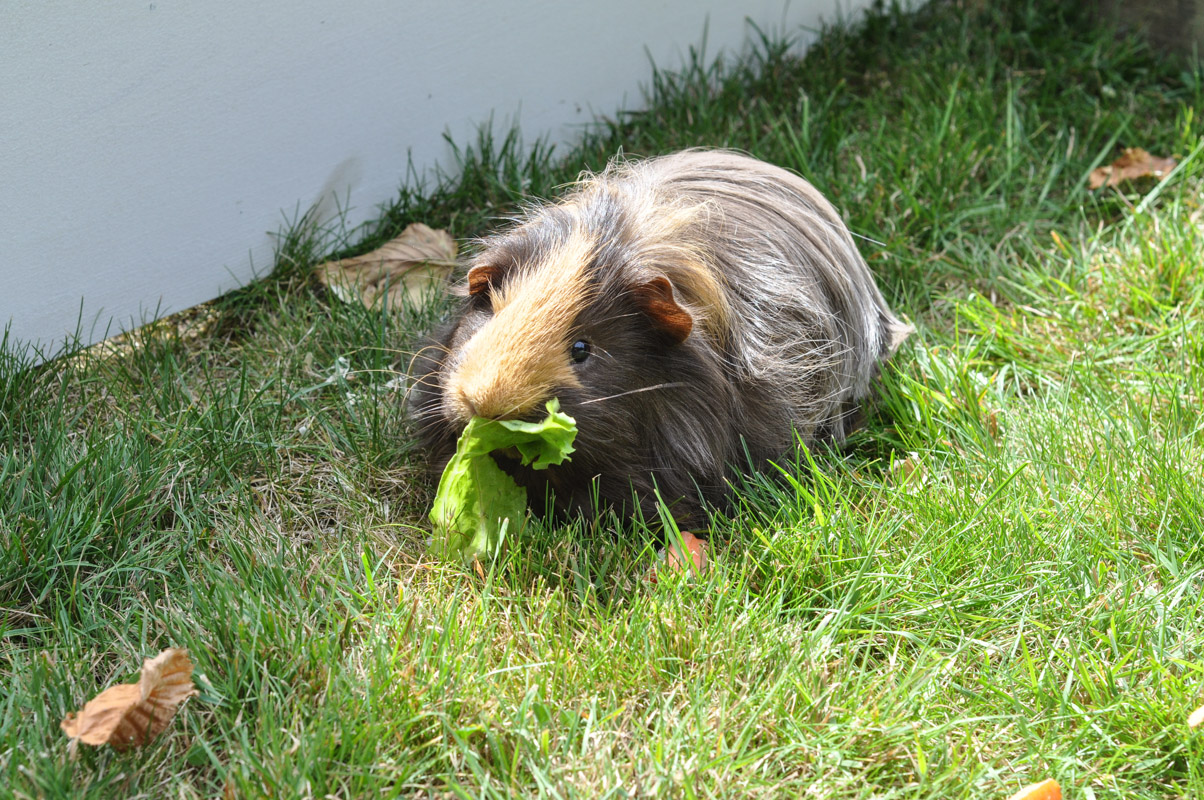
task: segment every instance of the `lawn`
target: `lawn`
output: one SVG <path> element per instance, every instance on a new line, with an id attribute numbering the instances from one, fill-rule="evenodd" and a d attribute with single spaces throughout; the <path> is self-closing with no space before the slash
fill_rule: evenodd
<path id="1" fill-rule="evenodd" d="M 781 38 L 753 30 L 743 58 L 694 53 L 684 65 L 659 65 L 641 110 L 600 120 L 574 147 L 554 149 L 512 133 L 459 144 L 459 163 L 403 190 L 374 226 L 350 230 L 294 220 L 281 235 L 274 273 L 207 306 L 34 368 L 9 345 L 0 356 L 0 797 L 628 797 L 1005 798 L 1022 785 L 1053 776 L 1069 798 L 1204 797 L 1204 731 L 1185 722 L 1204 701 L 1204 279 L 1204 68 L 1102 28 L 1060 2 L 1004 2 L 936 2 L 913 14 L 882 8 L 854 26 L 827 29 L 803 58 Z M 425 558 L 424 514 L 434 492 L 403 408 L 404 374 L 419 334 L 446 310 L 446 302 L 373 313 L 323 292 L 311 269 L 328 256 L 368 251 L 416 219 L 472 238 L 532 196 L 546 197 L 618 151 L 646 156 L 692 145 L 733 146 L 802 173 L 842 209 L 891 305 L 918 327 L 885 374 L 867 425 L 839 449 L 801 449 L 771 474 L 749 476 L 711 525 L 714 566 L 704 577 L 645 580 L 663 540 L 637 523 L 602 518 L 559 529 L 539 523 L 482 572 Z M 70 748 L 58 722 L 107 685 L 135 679 L 143 659 L 175 645 L 191 651 L 199 689 L 165 733 L 144 749 Z M 1087 176 L 1130 146 L 1179 160 L 1172 175 L 1091 191 Z"/>

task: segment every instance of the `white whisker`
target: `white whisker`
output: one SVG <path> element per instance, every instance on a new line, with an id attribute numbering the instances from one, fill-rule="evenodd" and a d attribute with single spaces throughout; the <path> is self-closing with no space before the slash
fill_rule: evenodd
<path id="1" fill-rule="evenodd" d="M 605 397 L 596 398 L 578 403 L 578 405 L 585 405 L 643 392 L 669 388 L 685 387 L 688 384 L 681 382 L 669 382 L 640 388 L 623 392 Z"/>

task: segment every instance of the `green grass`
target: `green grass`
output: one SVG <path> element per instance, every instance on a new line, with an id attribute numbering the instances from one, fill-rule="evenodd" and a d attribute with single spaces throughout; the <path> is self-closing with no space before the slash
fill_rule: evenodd
<path id="1" fill-rule="evenodd" d="M 1204 731 L 1189 731 L 1185 717 L 1204 702 L 1204 280 L 1204 69 L 1103 30 L 1057 3 L 1019 2 L 935 4 L 917 14 L 880 9 L 856 27 L 827 30 L 802 60 L 786 43 L 757 35 L 744 58 L 718 61 L 697 53 L 681 70 L 656 72 L 643 110 L 603 120 L 570 150 L 482 135 L 447 173 L 412 182 L 370 228 L 317 230 L 301 220 L 282 236 L 275 273 L 192 316 L 136 331 L 125 348 L 94 347 L 34 369 L 10 346 L 0 356 L 0 797 L 382 797 L 411 796 L 1004 798 L 1022 784 L 1056 776 L 1072 799 L 1204 796 Z M 801 451 L 782 465 L 785 475 L 749 475 L 732 510 L 713 519 L 714 569 L 701 580 L 645 581 L 660 539 L 640 525 L 603 520 L 560 530 L 539 526 L 484 575 L 423 560 L 422 517 L 431 495 L 394 380 L 441 306 L 374 314 L 327 298 L 309 275 L 324 256 L 369 249 L 416 219 L 474 237 L 531 195 L 544 196 L 620 149 L 645 156 L 689 145 L 735 146 L 805 174 L 844 211 L 891 303 L 919 328 L 888 370 L 868 425 L 839 450 Z M 192 650 L 200 689 L 166 733 L 143 751 L 69 750 L 58 720 L 110 683 L 134 679 L 142 659 L 170 645 Z M 1172 177 L 1091 193 L 1085 177 L 1128 145 L 1181 160 Z"/>

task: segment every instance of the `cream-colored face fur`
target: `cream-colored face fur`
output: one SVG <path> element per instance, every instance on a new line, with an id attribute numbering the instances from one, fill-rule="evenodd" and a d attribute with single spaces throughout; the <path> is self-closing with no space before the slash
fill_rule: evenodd
<path id="1" fill-rule="evenodd" d="M 466 344 L 448 380 L 444 401 L 451 416 L 466 422 L 474 416 L 502 419 L 522 416 L 543 403 L 562 387 L 580 388 L 569 353 L 577 314 L 587 300 L 586 268 L 594 240 L 579 228 L 564 245 L 538 264 L 514 266 L 502 287 L 494 288 L 491 299 L 494 315 Z"/>

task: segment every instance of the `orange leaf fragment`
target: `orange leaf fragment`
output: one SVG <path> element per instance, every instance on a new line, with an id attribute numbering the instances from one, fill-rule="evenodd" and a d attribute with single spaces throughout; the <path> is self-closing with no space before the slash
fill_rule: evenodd
<path id="1" fill-rule="evenodd" d="M 1194 728 L 1198 727 L 1202 724 L 1204 724 L 1204 706 L 1201 706 L 1194 711 L 1188 718 L 1187 723 L 1189 727 Z"/>
<path id="2" fill-rule="evenodd" d="M 666 551 L 666 566 L 673 570 L 686 569 L 692 566 L 697 574 L 701 574 L 705 572 L 708 566 L 708 559 L 704 540 L 698 538 L 688 531 L 681 531 L 681 544 L 685 549 L 685 553 L 680 552 L 676 542 L 672 543 Z M 686 553 L 689 557 L 687 560 Z"/>
<path id="3" fill-rule="evenodd" d="M 1111 165 L 1095 168 L 1089 175 L 1089 188 L 1095 190 L 1105 185 L 1115 186 L 1124 181 L 1147 176 L 1161 178 L 1174 169 L 1177 163 L 1174 159 L 1154 156 L 1142 148 L 1127 148 Z"/>
<path id="4" fill-rule="evenodd" d="M 417 306 L 429 290 L 445 279 L 455 265 L 457 249 L 454 239 L 444 230 L 436 230 L 417 222 L 411 224 L 397 237 L 371 252 L 351 258 L 328 261 L 315 268 L 318 279 L 339 299 L 348 303 L 362 302 L 368 308 L 378 308 L 385 300 L 391 309 L 400 306 L 404 295 Z"/>
<path id="5" fill-rule="evenodd" d="M 688 531 L 680 531 L 680 543 L 684 548 L 684 552 L 678 547 L 679 541 L 673 540 L 659 555 L 661 560 L 653 566 L 645 576 L 645 580 L 654 585 L 658 583 L 658 577 L 662 572 L 666 574 L 678 574 L 684 571 L 690 571 L 695 575 L 704 574 L 709 568 L 709 559 L 706 547 L 706 541 L 699 538 Z"/>
<path id="6" fill-rule="evenodd" d="M 70 737 L 94 746 L 108 744 L 118 750 L 146 744 L 164 730 L 184 700 L 196 694 L 192 679 L 193 665 L 186 649 L 171 648 L 144 662 L 139 682 L 110 687 L 87 703 L 79 713 L 69 713 L 61 723 L 62 730 Z"/>
<path id="7" fill-rule="evenodd" d="M 1061 800 L 1062 796 L 1060 786 L 1056 780 L 1051 778 L 1038 783 L 1026 786 L 1011 796 L 1008 800 Z"/>
<path id="8" fill-rule="evenodd" d="M 893 483 L 905 484 L 915 475 L 917 479 L 923 477 L 924 473 L 923 465 L 919 461 L 919 453 L 912 451 L 905 457 L 890 464 L 889 473 Z"/>

